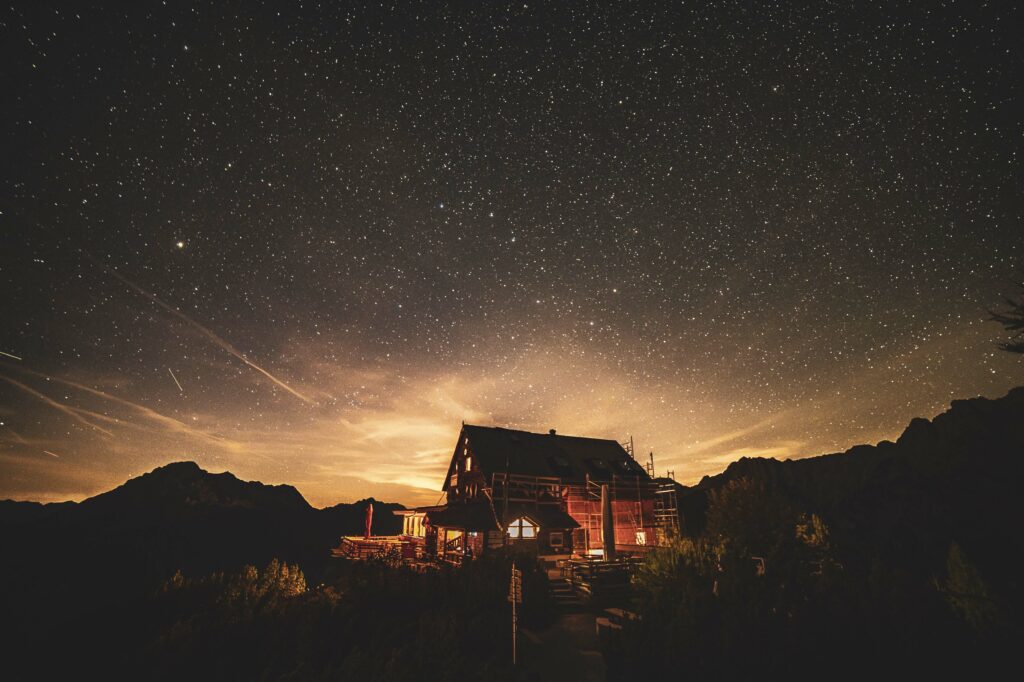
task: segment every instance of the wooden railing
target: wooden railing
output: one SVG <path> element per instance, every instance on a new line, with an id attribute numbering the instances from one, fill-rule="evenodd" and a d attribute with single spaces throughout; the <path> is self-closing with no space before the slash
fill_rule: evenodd
<path id="1" fill-rule="evenodd" d="M 633 576 L 641 561 L 633 558 L 610 561 L 573 558 L 564 562 L 560 566 L 561 575 L 569 581 L 577 591 L 593 596 L 598 594 L 628 589 Z"/>
<path id="2" fill-rule="evenodd" d="M 443 545 L 442 554 L 441 558 L 445 561 L 456 564 L 461 564 L 465 558 L 463 540 L 465 539 L 461 535 L 446 541 Z"/>
<path id="3" fill-rule="evenodd" d="M 368 537 L 342 536 L 339 545 L 331 551 L 333 556 L 361 560 L 380 557 L 385 555 L 389 552 L 398 551 L 405 555 L 404 547 L 410 547 L 414 553 L 415 548 L 409 540 L 402 540 L 402 536 L 372 536 Z"/>

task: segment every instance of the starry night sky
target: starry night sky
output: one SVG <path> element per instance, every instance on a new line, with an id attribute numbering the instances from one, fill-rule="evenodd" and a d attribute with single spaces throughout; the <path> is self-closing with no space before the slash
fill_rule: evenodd
<path id="1" fill-rule="evenodd" d="M 168 461 L 187 459 L 249 479 L 293 483 L 316 505 L 372 496 L 409 503 L 435 502 L 461 421 L 634 441 L 687 484 L 745 454 L 797 458 L 896 436 L 913 416 L 935 416 L 955 397 L 997 396 L 1024 380 L 1024 363 L 994 347 L 1003 329 L 986 319 L 1024 267 L 1022 11 L 1010 4 L 905 2 L 709 3 L 419 3 L 258 3 L 15 3 L 0 9 L 3 167 L 0 171 L 0 352 L 0 498 L 80 499 Z"/>

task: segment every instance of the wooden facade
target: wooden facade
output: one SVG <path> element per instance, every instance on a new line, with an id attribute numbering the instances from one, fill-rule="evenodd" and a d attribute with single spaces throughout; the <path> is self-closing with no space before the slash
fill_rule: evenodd
<path id="1" fill-rule="evenodd" d="M 600 502 L 601 485 L 607 485 L 612 497 L 616 547 L 619 552 L 641 552 L 657 542 L 656 511 L 657 486 L 617 441 L 536 433 L 464 424 L 442 486 L 447 498 L 445 505 L 395 512 L 405 516 L 404 536 L 411 543 L 420 545 L 425 555 L 454 562 L 502 548 L 550 558 L 602 554 Z"/>

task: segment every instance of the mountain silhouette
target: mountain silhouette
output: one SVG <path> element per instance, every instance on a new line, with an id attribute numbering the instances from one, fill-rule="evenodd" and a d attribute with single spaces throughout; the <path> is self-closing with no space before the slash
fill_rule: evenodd
<path id="1" fill-rule="evenodd" d="M 229 472 L 214 474 L 206 472 L 194 462 L 174 462 L 132 479 L 114 489 L 83 501 L 79 508 L 95 514 L 118 513 L 128 507 L 148 513 L 172 512 L 177 509 L 190 508 L 210 510 L 218 508 L 236 508 L 271 511 L 284 514 L 303 514 L 314 510 L 294 487 L 287 485 L 267 485 L 257 482 L 242 481 Z"/>
<path id="2" fill-rule="evenodd" d="M 855 563 L 869 554 L 920 573 L 934 572 L 945 560 L 951 541 L 960 544 L 985 573 L 1011 593 L 1017 594 L 1016 566 L 1007 558 L 1024 554 L 1024 541 L 1019 531 L 1022 514 L 1012 503 L 1024 489 L 1024 387 L 1017 387 L 998 399 L 977 398 L 953 401 L 949 410 L 932 419 L 914 418 L 896 442 L 883 441 L 875 445 L 858 445 L 844 452 L 788 461 L 760 458 L 743 458 L 729 465 L 721 474 L 709 476 L 678 494 L 684 533 L 695 535 L 703 531 L 710 496 L 729 482 L 742 478 L 757 480 L 797 509 L 821 515 L 852 551 L 845 559 Z"/>
<path id="3" fill-rule="evenodd" d="M 300 564 L 313 580 L 329 563 L 329 552 L 342 535 L 363 533 L 366 505 L 375 504 L 374 533 L 391 534 L 398 532 L 402 521 L 391 512 L 403 506 L 369 499 L 319 510 L 311 506 L 293 486 L 242 481 L 230 473 L 208 473 L 193 462 L 174 462 L 130 480 L 117 488 L 77 503 L 0 502 L 0 538 L 5 548 L 5 561 L 0 563 L 0 583 L 18 588 L 4 591 L 4 599 L 15 608 L 30 608 L 42 620 L 64 617 L 68 603 L 82 610 L 111 607 L 119 599 L 131 599 L 151 590 L 179 570 L 190 576 L 235 570 L 245 565 L 263 566 L 273 558 Z"/>

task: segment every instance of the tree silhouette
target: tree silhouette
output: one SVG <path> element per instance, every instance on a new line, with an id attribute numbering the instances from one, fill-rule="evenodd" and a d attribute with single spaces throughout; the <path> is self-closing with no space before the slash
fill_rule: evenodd
<path id="1" fill-rule="evenodd" d="M 725 542 L 729 552 L 745 558 L 751 555 L 762 556 L 771 553 L 781 538 L 792 536 L 795 514 L 783 497 L 768 489 L 762 481 L 744 477 L 729 481 L 719 489 L 710 491 L 706 535 L 712 540 Z"/>
<path id="2" fill-rule="evenodd" d="M 990 311 L 991 319 L 1003 325 L 1006 330 L 1012 334 L 1010 340 L 999 344 L 999 348 L 1006 351 L 1016 353 L 1024 353 L 1024 282 L 1017 285 L 1022 291 L 1017 301 L 1011 298 L 1006 299 L 1007 308 L 997 311 Z"/>

